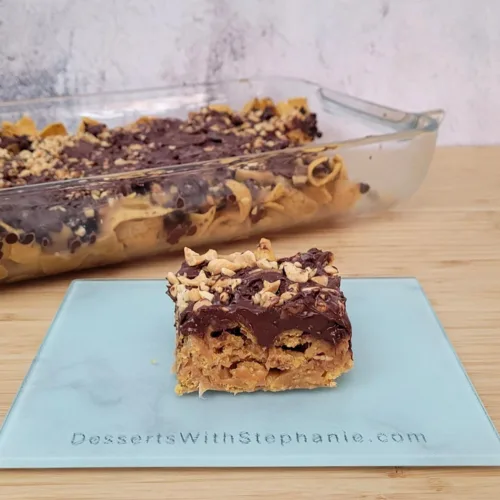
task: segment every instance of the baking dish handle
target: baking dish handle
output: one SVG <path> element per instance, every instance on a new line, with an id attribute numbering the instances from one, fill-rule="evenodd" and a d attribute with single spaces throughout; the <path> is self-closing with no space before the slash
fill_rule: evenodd
<path id="1" fill-rule="evenodd" d="M 319 87 L 318 91 L 324 110 L 330 113 L 334 113 L 340 110 L 352 114 L 368 119 L 390 127 L 398 131 L 411 129 L 430 130 L 437 130 L 443 119 L 445 114 L 443 110 L 439 109 L 432 110 L 416 113 L 407 112 L 388 107 L 383 106 L 339 92 Z"/>

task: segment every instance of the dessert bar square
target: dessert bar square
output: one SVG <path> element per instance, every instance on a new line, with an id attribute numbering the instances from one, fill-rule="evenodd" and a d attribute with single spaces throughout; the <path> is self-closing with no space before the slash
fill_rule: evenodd
<path id="1" fill-rule="evenodd" d="M 256 251 L 220 255 L 213 249 L 201 255 L 189 249 L 185 248 L 185 260 L 177 274 L 168 273 L 168 293 L 175 303 L 176 340 L 175 369 L 177 380 L 176 393 L 183 394 L 198 391 L 200 395 L 207 390 L 231 392 L 277 391 L 335 386 L 337 378 L 353 366 L 351 342 L 352 328 L 346 309 L 346 299 L 340 289 L 341 279 L 333 262 L 333 253 L 314 248 L 287 258 L 276 259 L 269 240 L 262 238 Z"/>

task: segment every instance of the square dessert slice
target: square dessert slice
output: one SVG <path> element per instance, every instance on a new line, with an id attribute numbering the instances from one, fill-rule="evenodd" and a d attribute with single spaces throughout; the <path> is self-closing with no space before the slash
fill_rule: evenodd
<path id="1" fill-rule="evenodd" d="M 262 239 L 255 252 L 247 251 L 224 256 L 211 249 L 202 255 L 185 248 L 185 260 L 177 274 L 168 273 L 168 293 L 175 303 L 176 341 L 175 371 L 177 376 L 176 393 L 181 394 L 211 390 L 231 392 L 277 391 L 335 386 L 337 378 L 352 367 L 351 326 L 346 310 L 346 300 L 340 289 L 340 277 L 333 263 L 333 253 L 314 248 L 287 258 L 276 260 L 269 240 Z"/>

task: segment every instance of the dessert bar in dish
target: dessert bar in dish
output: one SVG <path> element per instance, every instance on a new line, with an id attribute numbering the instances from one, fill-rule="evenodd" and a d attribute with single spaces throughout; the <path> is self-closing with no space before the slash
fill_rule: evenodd
<path id="1" fill-rule="evenodd" d="M 350 182 L 341 157 L 335 154 L 335 146 L 303 147 L 321 135 L 315 115 L 304 98 L 295 98 L 280 102 L 254 98 L 238 112 L 225 105 L 211 105 L 190 113 L 187 119 L 146 117 L 124 126 L 110 127 L 95 120 L 83 119 L 77 132 L 69 134 L 62 123 L 53 123 L 38 131 L 33 120 L 26 116 L 15 122 L 3 122 L 0 132 L 0 283 L 88 268 L 197 245 L 249 236 L 348 211 L 370 189 L 367 184 Z"/>
<path id="2" fill-rule="evenodd" d="M 346 299 L 340 288 L 341 280 L 333 261 L 333 253 L 313 248 L 286 258 L 276 259 L 269 240 L 261 239 L 256 251 L 220 255 L 213 249 L 201 255 L 188 248 L 185 249 L 185 260 L 177 273 L 168 273 L 168 294 L 175 303 L 176 349 L 175 371 L 177 378 L 176 392 L 180 395 L 193 392 L 201 394 L 208 390 L 231 392 L 278 391 L 336 386 L 336 378 L 353 367 L 351 343 L 352 329 L 346 309 Z"/>

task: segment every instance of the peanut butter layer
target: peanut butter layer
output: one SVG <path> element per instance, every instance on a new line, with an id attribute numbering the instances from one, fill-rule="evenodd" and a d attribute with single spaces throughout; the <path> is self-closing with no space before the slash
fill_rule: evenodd
<path id="1" fill-rule="evenodd" d="M 255 390 L 284 390 L 288 388 L 308 388 L 334 385 L 335 378 L 352 366 L 351 336 L 352 330 L 345 306 L 346 300 L 340 288 L 340 277 L 333 263 L 333 254 L 314 248 L 287 258 L 276 259 L 268 240 L 262 239 L 256 252 L 249 251 L 223 256 L 212 250 L 201 255 L 185 248 L 185 261 L 177 274 L 169 273 L 167 277 L 169 283 L 168 292 L 176 306 L 178 392 L 182 393 L 200 389 L 200 383 L 205 389 L 226 390 L 237 392 Z M 246 382 L 238 379 L 238 372 L 230 372 L 240 366 L 240 375 L 245 374 Z M 228 354 L 228 346 L 232 346 L 230 355 L 223 362 L 223 353 Z M 199 360 L 193 363 L 193 356 Z"/>
<path id="2" fill-rule="evenodd" d="M 344 339 L 335 344 L 306 335 L 297 329 L 284 332 L 278 345 L 267 348 L 256 343 L 244 333 L 237 336 L 227 331 L 218 337 L 187 336 L 180 339 L 176 353 L 176 372 L 178 383 L 175 391 L 180 395 L 192 392 L 202 394 L 208 390 L 222 391 L 233 393 L 263 391 L 275 392 L 296 389 L 312 389 L 322 387 L 335 387 L 337 378 L 353 366 L 349 340 Z"/>

